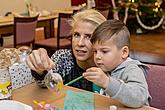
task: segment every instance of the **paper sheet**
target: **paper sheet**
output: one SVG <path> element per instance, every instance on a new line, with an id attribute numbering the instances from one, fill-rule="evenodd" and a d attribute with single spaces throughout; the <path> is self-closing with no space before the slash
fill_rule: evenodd
<path id="1" fill-rule="evenodd" d="M 71 90 L 67 91 L 67 96 L 66 94 L 64 105 L 64 109 L 62 110 L 94 110 L 94 95 L 92 93 L 88 92 L 78 92 L 70 91 Z"/>

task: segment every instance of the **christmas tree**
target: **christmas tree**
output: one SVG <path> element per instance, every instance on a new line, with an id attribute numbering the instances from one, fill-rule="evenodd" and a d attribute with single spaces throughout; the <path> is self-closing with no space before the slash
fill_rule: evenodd
<path id="1" fill-rule="evenodd" d="M 113 8 L 114 13 L 116 13 L 116 18 L 119 19 L 123 20 L 127 25 L 130 30 L 130 31 L 134 32 L 135 31 L 139 28 L 143 29 L 144 30 L 155 30 L 163 27 L 163 29 L 165 24 L 164 21 L 165 11 L 164 13 L 165 5 L 164 0 L 112 0 Z"/>

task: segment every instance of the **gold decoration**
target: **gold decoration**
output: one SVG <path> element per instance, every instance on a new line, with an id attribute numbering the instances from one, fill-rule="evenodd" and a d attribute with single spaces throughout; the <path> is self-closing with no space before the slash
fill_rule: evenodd
<path id="1" fill-rule="evenodd" d="M 0 52 L 0 69 L 3 69 L 8 67 L 13 64 L 17 62 L 20 62 L 20 57 L 19 56 L 21 52 L 17 49 L 13 48 L 6 48 L 1 51 Z"/>

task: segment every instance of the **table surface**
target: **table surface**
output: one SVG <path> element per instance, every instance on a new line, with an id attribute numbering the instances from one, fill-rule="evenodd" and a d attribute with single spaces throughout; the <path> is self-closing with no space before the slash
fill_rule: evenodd
<path id="1" fill-rule="evenodd" d="M 73 9 L 75 8 L 70 8 L 72 9 L 58 10 L 53 10 L 50 15 L 44 16 L 39 16 L 38 20 L 40 21 L 41 20 L 48 19 L 57 18 L 58 17 L 58 13 L 73 13 Z M 0 25 L 3 25 L 5 23 L 12 23 L 14 19 L 14 16 L 0 16 Z"/>
<path id="2" fill-rule="evenodd" d="M 13 24 L 14 18 L 13 16 L 3 16 L 5 17 L 0 17 L 0 25 L 4 25 L 8 23 L 9 24 Z M 58 14 L 53 14 L 55 15 L 44 16 L 40 16 L 38 19 L 39 21 L 47 19 L 51 19 L 59 17 L 58 16 Z"/>
<path id="3" fill-rule="evenodd" d="M 64 103 L 64 101 L 67 90 L 86 92 L 89 92 L 84 90 L 83 90 L 67 86 L 64 86 L 63 90 L 58 94 L 53 93 L 49 90 L 45 88 L 41 88 L 36 85 L 36 83 L 32 83 L 32 84 L 27 85 L 21 88 L 17 89 L 13 91 L 13 95 L 12 96 L 13 100 L 16 100 L 26 104 L 32 106 L 34 110 L 38 110 L 39 109 L 37 105 L 33 104 L 32 100 L 41 101 L 46 101 L 46 103 L 49 103 L 57 107 L 60 107 L 62 110 Z M 98 93 L 93 93 L 94 95 L 94 106 L 95 110 L 109 110 L 109 106 L 113 105 L 117 106 L 118 110 L 131 110 L 131 108 L 128 108 L 124 106 L 117 101 L 105 96 L 97 94 Z M 156 108 L 148 107 L 142 107 L 137 110 L 154 110 Z M 136 110 L 137 109 L 134 109 L 132 110 Z"/>

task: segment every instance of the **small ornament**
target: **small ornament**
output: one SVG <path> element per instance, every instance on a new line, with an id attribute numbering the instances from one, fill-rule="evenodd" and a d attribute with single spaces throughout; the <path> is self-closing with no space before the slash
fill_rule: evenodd
<path id="1" fill-rule="evenodd" d="M 35 100 L 33 100 L 33 103 L 39 106 L 41 109 L 46 110 L 59 110 L 61 109 L 54 106 L 52 106 L 52 105 L 47 103 L 44 101 L 38 102 Z"/>

